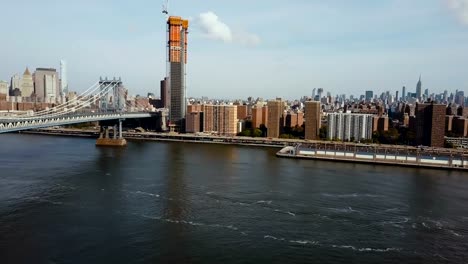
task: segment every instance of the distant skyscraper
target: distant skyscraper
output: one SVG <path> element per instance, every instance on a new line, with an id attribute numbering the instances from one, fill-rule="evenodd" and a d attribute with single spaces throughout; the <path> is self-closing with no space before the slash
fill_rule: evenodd
<path id="1" fill-rule="evenodd" d="M 35 93 L 38 101 L 41 102 L 55 103 L 60 94 L 59 93 L 59 80 L 56 69 L 50 68 L 37 68 L 34 74 Z"/>
<path id="2" fill-rule="evenodd" d="M 5 81 L 1 81 L 0 79 L 0 101 L 4 100 L 8 101 L 9 97 L 9 83 Z"/>
<path id="3" fill-rule="evenodd" d="M 366 91 L 365 93 L 365 97 L 366 101 L 370 102 L 372 100 L 373 96 L 373 91 Z"/>
<path id="4" fill-rule="evenodd" d="M 61 87 L 61 96 L 63 97 L 67 96 L 68 92 L 69 92 L 68 87 L 67 68 L 67 66 L 66 61 L 62 60 L 60 62 L 60 69 Z"/>
<path id="5" fill-rule="evenodd" d="M 319 138 L 319 132 L 321 125 L 321 106 L 320 102 L 314 101 L 306 101 L 305 104 L 305 139 L 316 140 Z"/>
<path id="6" fill-rule="evenodd" d="M 281 99 L 275 99 L 277 100 L 272 100 L 267 102 L 268 109 L 268 113 L 267 136 L 273 138 L 279 138 L 281 131 L 282 127 L 281 122 L 281 118 L 283 114 L 283 108 L 284 105 Z"/>
<path id="7" fill-rule="evenodd" d="M 167 21 L 168 31 L 168 48 L 169 74 L 168 78 L 169 82 L 170 98 L 170 122 L 175 125 L 183 126 L 184 124 L 183 119 L 185 118 L 186 108 L 186 79 L 185 66 L 187 62 L 187 44 L 188 28 L 189 24 L 188 20 L 185 20 L 180 17 L 170 16 Z"/>
<path id="8" fill-rule="evenodd" d="M 323 88 L 318 88 L 317 90 L 317 94 L 315 99 L 317 100 L 315 101 L 320 101 L 322 97 L 323 92 Z"/>
<path id="9" fill-rule="evenodd" d="M 21 91 L 22 97 L 31 97 L 34 91 L 34 84 L 32 76 L 28 68 L 26 68 L 22 78 L 21 81 Z"/>
<path id="10" fill-rule="evenodd" d="M 421 99 L 422 93 L 422 86 L 421 77 L 420 75 L 419 80 L 416 87 L 416 97 L 417 99 Z"/>
<path id="11" fill-rule="evenodd" d="M 464 105 L 465 98 L 464 97 L 464 91 L 457 91 L 455 97 L 455 103 L 458 105 L 463 107 Z"/>
<path id="12" fill-rule="evenodd" d="M 17 74 L 16 74 L 11 78 L 10 87 L 10 92 L 11 96 L 13 92 L 15 89 L 21 90 L 21 79 L 19 75 Z"/>
<path id="13" fill-rule="evenodd" d="M 404 101 L 406 101 L 406 88 L 407 87 L 403 86 L 402 91 L 402 96 L 401 100 Z"/>
<path id="14" fill-rule="evenodd" d="M 399 99 L 399 91 L 397 90 L 396 92 L 395 101 L 397 101 L 398 103 Z"/>

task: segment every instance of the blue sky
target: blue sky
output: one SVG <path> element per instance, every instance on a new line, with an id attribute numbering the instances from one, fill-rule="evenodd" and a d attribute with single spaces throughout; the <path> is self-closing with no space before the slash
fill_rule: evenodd
<path id="1" fill-rule="evenodd" d="M 414 90 L 420 73 L 423 78 L 423 87 L 436 92 L 462 90 L 468 88 L 468 0 L 327 0 L 281 0 L 232 1 L 206 0 L 172 0 L 169 6 L 169 13 L 191 19 L 189 39 L 188 96 L 207 96 L 221 98 L 244 98 L 248 96 L 268 98 L 281 97 L 290 99 L 311 94 L 313 87 L 321 87 L 333 93 L 362 94 L 369 88 L 378 92 L 399 90 L 406 84 L 408 92 Z M 59 67 L 59 59 L 66 59 L 68 66 L 70 90 L 84 91 L 101 76 L 121 76 L 132 94 L 159 93 L 159 81 L 165 74 L 165 19 L 161 12 L 162 1 L 136 0 L 132 1 L 102 0 L 61 1 L 45 0 L 40 1 L 24 0 L 20 1 L 5 1 L 1 4 L 3 22 L 0 31 L 2 43 L 0 47 L 0 79 L 8 80 L 14 73 L 22 73 L 25 67 Z M 210 21 L 205 21 L 203 14 L 217 15 L 215 29 L 228 29 L 230 38 L 220 31 L 210 31 Z"/>

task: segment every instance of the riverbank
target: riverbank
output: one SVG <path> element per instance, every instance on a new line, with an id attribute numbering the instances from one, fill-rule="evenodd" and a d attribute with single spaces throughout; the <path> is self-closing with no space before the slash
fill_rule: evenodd
<path id="1" fill-rule="evenodd" d="M 125 131 L 122 136 L 129 141 L 151 141 L 214 144 L 248 146 L 255 147 L 283 148 L 295 146 L 299 151 L 295 151 L 293 155 L 286 153 L 278 152 L 277 156 L 281 157 L 307 159 L 314 159 L 343 162 L 351 162 L 373 164 L 434 168 L 468 170 L 468 152 L 463 150 L 440 148 L 421 148 L 408 146 L 365 144 L 342 142 L 317 141 L 290 139 L 257 138 L 239 137 L 231 137 L 200 134 L 186 134 Z M 35 134 L 57 136 L 66 136 L 99 138 L 99 130 L 95 129 L 82 129 L 50 128 L 48 129 L 32 130 L 20 132 L 27 134 Z"/>
<path id="2" fill-rule="evenodd" d="M 275 140 L 263 138 L 260 139 L 239 137 L 229 137 L 205 135 L 184 134 L 170 133 L 139 132 L 123 132 L 123 137 L 130 141 L 149 141 L 172 142 L 194 143 L 211 144 L 239 145 L 244 146 L 268 147 L 277 148 L 282 148 L 285 146 L 297 144 L 291 140 Z M 23 131 L 20 133 L 28 134 L 32 134 L 56 136 L 65 136 L 97 138 L 99 137 L 99 130 L 69 129 L 64 129 L 44 129 Z"/>

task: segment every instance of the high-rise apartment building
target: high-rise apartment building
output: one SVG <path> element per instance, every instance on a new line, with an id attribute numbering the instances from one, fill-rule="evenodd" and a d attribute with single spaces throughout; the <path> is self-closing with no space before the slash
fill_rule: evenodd
<path id="1" fill-rule="evenodd" d="M 321 125 L 321 106 L 320 102 L 314 101 L 306 101 L 305 104 L 305 139 L 316 140 L 319 138 L 319 132 Z"/>
<path id="2" fill-rule="evenodd" d="M 214 110 L 215 106 L 213 105 L 203 105 L 204 120 L 203 131 L 206 132 L 215 132 L 215 126 L 214 121 L 215 117 Z"/>
<path id="3" fill-rule="evenodd" d="M 443 147 L 444 145 L 445 126 L 446 106 L 441 104 L 436 104 L 433 103 L 429 104 L 417 104 L 416 107 L 415 127 L 416 137 L 416 144 L 421 145 L 435 147 Z"/>
<path id="4" fill-rule="evenodd" d="M 247 115 L 248 109 L 247 105 L 237 105 L 237 119 L 242 120 L 246 119 L 248 115 L 248 113 Z"/>
<path id="5" fill-rule="evenodd" d="M 267 102 L 268 110 L 267 136 L 273 138 L 279 138 L 280 134 L 281 134 L 282 126 L 281 122 L 283 113 L 284 105 L 283 101 L 281 99 L 277 98 L 276 100 L 272 100 Z"/>
<path id="6" fill-rule="evenodd" d="M 262 123 L 262 107 L 258 106 L 254 106 L 253 108 L 252 106 L 252 128 L 259 128 Z"/>
<path id="7" fill-rule="evenodd" d="M 328 125 L 327 138 L 330 140 L 357 141 L 368 139 L 372 139 L 373 121 L 373 116 L 369 114 L 336 113 L 330 113 L 327 118 L 328 120 Z M 307 125 L 307 112 L 306 114 L 306 127 Z"/>
<path id="8" fill-rule="evenodd" d="M 168 31 L 168 58 L 169 76 L 168 76 L 170 95 L 170 122 L 174 125 L 183 126 L 183 119 L 185 118 L 186 108 L 186 75 L 185 68 L 187 61 L 187 42 L 189 21 L 181 18 L 182 17 L 170 16 L 167 21 Z"/>
<path id="9" fill-rule="evenodd" d="M 217 106 L 218 110 L 218 133 L 221 135 L 230 136 L 234 136 L 238 133 L 238 129 L 237 122 L 238 124 L 237 113 L 237 106 L 233 105 L 219 105 L 221 106 Z"/>
<path id="10" fill-rule="evenodd" d="M 266 105 L 262 107 L 262 119 L 261 124 L 262 124 L 266 126 L 267 126 L 268 122 L 268 106 Z"/>
<path id="11" fill-rule="evenodd" d="M 187 112 L 187 115 L 185 121 L 186 121 L 186 125 L 185 128 L 187 133 L 193 133 L 202 132 L 203 128 L 203 112 L 195 111 L 197 112 Z"/>
<path id="12" fill-rule="evenodd" d="M 202 112 L 198 112 L 199 107 L 189 108 L 189 110 L 194 112 L 187 114 L 187 132 L 192 132 L 197 130 L 197 122 L 201 122 L 200 131 L 211 133 L 216 133 L 220 135 L 229 136 L 235 136 L 238 132 L 237 105 L 203 105 L 199 108 L 203 110 Z M 201 113 L 199 117 L 195 114 L 192 113 Z"/>

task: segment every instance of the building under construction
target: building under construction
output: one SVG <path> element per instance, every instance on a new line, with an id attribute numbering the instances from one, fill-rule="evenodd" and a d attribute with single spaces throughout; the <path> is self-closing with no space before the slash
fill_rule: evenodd
<path id="1" fill-rule="evenodd" d="M 170 125 L 177 127 L 178 130 L 183 131 L 185 122 L 184 122 L 186 111 L 186 77 L 185 68 L 187 61 L 187 39 L 189 22 L 180 17 L 170 16 L 167 21 L 168 31 L 168 43 L 167 47 L 168 51 L 168 72 L 167 85 L 169 89 L 170 99 L 169 107 L 170 111 L 169 116 Z"/>

